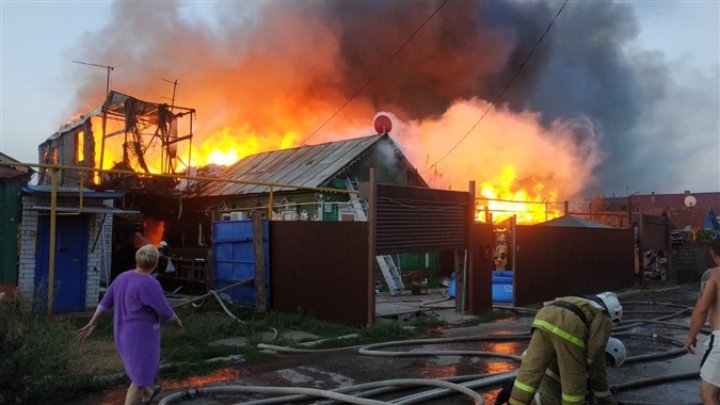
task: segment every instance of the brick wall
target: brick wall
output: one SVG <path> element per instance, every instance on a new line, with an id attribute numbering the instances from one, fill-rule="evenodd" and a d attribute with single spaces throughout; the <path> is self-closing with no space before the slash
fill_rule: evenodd
<path id="1" fill-rule="evenodd" d="M 99 297 L 99 289 L 101 285 L 105 285 L 109 282 L 111 269 L 112 247 L 112 232 L 113 216 L 110 214 L 97 214 L 91 216 L 89 222 L 89 234 L 88 247 L 86 296 L 85 305 L 86 309 L 94 309 L 98 303 Z M 106 200 L 105 205 L 111 208 L 112 204 L 112 200 Z"/>
<path id="2" fill-rule="evenodd" d="M 39 203 L 38 199 L 34 197 L 24 196 L 22 199 L 22 214 L 19 229 L 19 234 L 20 240 L 18 258 L 19 258 L 18 273 L 18 290 L 21 307 L 25 310 L 30 310 L 32 307 L 32 301 L 34 293 L 34 281 L 36 261 L 36 243 L 38 223 L 38 212 L 29 208 Z"/>

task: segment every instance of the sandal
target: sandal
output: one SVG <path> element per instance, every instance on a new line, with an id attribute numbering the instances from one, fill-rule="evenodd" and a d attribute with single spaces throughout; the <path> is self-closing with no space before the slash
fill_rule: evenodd
<path id="1" fill-rule="evenodd" d="M 156 385 L 152 388 L 152 392 L 150 396 L 147 400 L 143 399 L 142 403 L 145 404 L 151 404 L 155 398 L 160 392 L 161 391 L 161 387 L 160 385 Z"/>

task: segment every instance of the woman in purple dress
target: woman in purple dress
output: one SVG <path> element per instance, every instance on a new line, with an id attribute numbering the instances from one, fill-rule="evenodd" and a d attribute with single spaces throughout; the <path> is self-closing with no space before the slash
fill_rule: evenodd
<path id="1" fill-rule="evenodd" d="M 123 362 L 126 373 L 131 380 L 131 384 L 126 394 L 125 405 L 137 404 L 141 401 L 148 404 L 159 391 L 159 387 L 152 388 L 159 367 L 160 355 L 160 320 L 170 321 L 178 328 L 182 328 L 183 324 L 169 304 L 158 281 L 150 275 L 158 265 L 159 251 L 152 245 L 148 244 L 138 249 L 135 256 L 136 268 L 122 273 L 112 282 L 98 306 L 92 318 L 78 333 L 79 340 L 84 340 L 92 334 L 101 316 L 106 310 L 113 309 L 114 338 L 117 350 Z"/>

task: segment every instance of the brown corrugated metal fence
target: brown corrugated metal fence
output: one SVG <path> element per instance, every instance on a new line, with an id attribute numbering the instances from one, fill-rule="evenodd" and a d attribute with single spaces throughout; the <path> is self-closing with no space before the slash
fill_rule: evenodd
<path id="1" fill-rule="evenodd" d="M 469 218 L 468 213 L 469 193 L 413 187 L 406 187 L 377 184 L 377 209 L 375 247 L 377 255 L 462 249 L 466 247 Z"/>
<path id="2" fill-rule="evenodd" d="M 642 227 L 641 242 L 643 250 L 662 250 L 667 251 L 670 247 L 670 228 L 668 217 L 664 216 L 663 217 L 643 215 L 641 229 Z"/>
<path id="3" fill-rule="evenodd" d="M 300 309 L 322 320 L 358 326 L 364 326 L 372 321 L 371 315 L 374 311 L 374 303 L 368 299 L 368 291 L 373 288 L 373 280 L 368 272 L 368 222 L 270 221 L 271 306 L 274 310 L 293 313 Z"/>
<path id="4" fill-rule="evenodd" d="M 634 245 L 632 229 L 611 229 L 564 227 L 516 226 L 516 241 L 514 287 L 514 305 L 520 306 L 538 303 L 560 296 L 596 293 L 630 287 L 634 285 Z"/>

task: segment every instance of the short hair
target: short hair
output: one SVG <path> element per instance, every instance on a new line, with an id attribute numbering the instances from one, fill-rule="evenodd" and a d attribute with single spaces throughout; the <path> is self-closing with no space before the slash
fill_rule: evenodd
<path id="1" fill-rule="evenodd" d="M 157 248 L 151 244 L 146 244 L 137 250 L 135 256 L 136 266 L 144 270 L 150 270 L 154 269 L 157 265 L 159 260 L 160 254 Z"/>
<path id="2" fill-rule="evenodd" d="M 720 257 L 720 239 L 715 239 L 711 241 L 710 248 L 713 253 L 717 256 Z"/>

